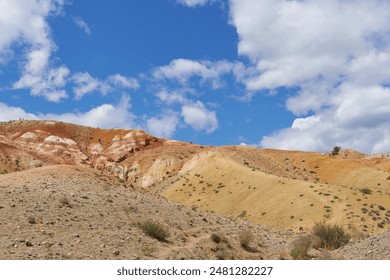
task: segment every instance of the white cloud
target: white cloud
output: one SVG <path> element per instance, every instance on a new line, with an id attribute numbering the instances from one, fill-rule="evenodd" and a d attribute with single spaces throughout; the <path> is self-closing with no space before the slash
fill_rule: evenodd
<path id="1" fill-rule="evenodd" d="M 188 103 L 183 105 L 181 114 L 184 119 L 184 122 L 189 125 L 194 129 L 198 131 L 204 130 L 208 133 L 212 132 L 218 128 L 218 122 L 215 111 L 210 111 L 206 108 L 202 102 L 198 101 L 194 103 Z"/>
<path id="2" fill-rule="evenodd" d="M 73 90 L 75 94 L 75 99 L 80 100 L 85 95 L 97 91 L 101 92 L 104 95 L 118 90 L 129 89 L 139 89 L 139 84 L 137 80 L 133 78 L 123 76 L 119 74 L 110 75 L 103 81 L 93 77 L 87 72 L 80 73 L 73 74 L 72 80 L 75 86 L 74 86 Z"/>
<path id="3" fill-rule="evenodd" d="M 91 30 L 87 23 L 82 19 L 78 17 L 74 17 L 76 18 L 73 18 L 74 23 L 89 36 L 92 34 Z"/>
<path id="4" fill-rule="evenodd" d="M 101 87 L 102 83 L 97 79 L 92 77 L 89 73 L 85 72 L 83 73 L 77 73 L 73 75 L 72 79 L 75 86 L 73 90 L 75 94 L 75 98 L 79 100 L 80 99 L 85 95 L 92 92 L 97 90 Z"/>
<path id="5" fill-rule="evenodd" d="M 261 142 L 262 146 L 278 148 L 327 151 L 336 144 L 348 148 L 352 148 L 367 152 L 390 151 L 389 138 L 389 114 L 382 104 L 389 104 L 390 64 L 390 2 L 378 0 L 369 1 L 357 0 L 350 1 L 332 0 L 327 1 L 313 0 L 292 1 L 278 0 L 230 0 L 231 23 L 237 28 L 239 39 L 238 52 L 242 55 L 247 56 L 258 72 L 245 81 L 248 90 L 277 90 L 281 87 L 296 88 L 296 94 L 288 97 L 286 103 L 287 109 L 300 117 L 296 119 L 290 127 L 263 138 Z"/>
<path id="6" fill-rule="evenodd" d="M 249 89 L 276 88 L 282 86 L 292 86 L 321 76 L 326 79 L 337 82 L 339 76 L 348 73 L 351 61 L 367 55 L 374 49 L 382 50 L 378 44 L 380 40 L 385 40 L 389 27 L 389 3 L 385 1 L 364 1 L 360 0 L 350 1 L 331 0 L 327 1 L 313 0 L 307 1 L 262 0 L 258 1 L 244 0 L 231 0 L 231 17 L 239 35 L 239 53 L 248 56 L 257 66 L 259 74 L 248 83 Z"/>
<path id="7" fill-rule="evenodd" d="M 183 5 L 185 5 L 191 7 L 199 6 L 203 6 L 211 0 L 177 0 L 177 2 Z"/>
<path id="8" fill-rule="evenodd" d="M 115 75 L 110 75 L 103 83 L 101 86 L 100 90 L 103 94 L 107 94 L 114 91 L 118 89 L 138 89 L 140 86 L 137 80 L 133 78 L 129 77 L 126 77 L 119 74 L 113 74 Z"/>
<path id="9" fill-rule="evenodd" d="M 130 96 L 124 95 L 118 105 L 107 104 L 103 104 L 86 112 L 74 113 L 52 114 L 34 114 L 26 112 L 22 108 L 9 106 L 3 103 L 0 103 L 0 121 L 6 121 L 19 118 L 41 120 L 54 120 L 68 122 L 83 125 L 104 128 L 111 128 L 115 127 L 120 128 L 135 128 L 134 115 L 129 110 L 131 109 Z"/>
<path id="10" fill-rule="evenodd" d="M 157 98 L 164 103 L 168 105 L 176 104 L 177 103 L 182 104 L 188 101 L 184 95 L 183 91 L 169 91 L 165 89 L 162 90 L 160 90 L 156 95 Z"/>
<path id="11" fill-rule="evenodd" d="M 30 119 L 34 120 L 39 118 L 35 115 L 30 113 L 25 112 L 22 108 L 9 106 L 5 104 L 0 102 L 0 121 L 4 122 L 6 121 L 13 120 L 17 120 L 21 118 L 26 119 Z"/>
<path id="12" fill-rule="evenodd" d="M 8 61 L 11 55 L 17 55 L 10 48 L 16 42 L 20 44 L 24 49 L 24 57 L 22 61 L 22 74 L 20 79 L 14 85 L 14 89 L 29 88 L 34 96 L 44 96 L 47 100 L 57 102 L 67 97 L 67 93 L 63 90 L 63 86 L 59 86 L 56 80 L 46 78 L 56 72 L 64 78 L 69 73 L 65 66 L 57 68 L 51 66 L 49 62 L 50 58 L 56 47 L 52 40 L 49 27 L 45 18 L 51 14 L 59 12 L 64 4 L 64 0 L 42 0 L 38 1 L 18 0 L 2 0 L 0 3 L 0 51 L 1 61 Z"/>
<path id="13" fill-rule="evenodd" d="M 155 69 L 152 74 L 156 80 L 167 80 L 174 81 L 183 86 L 187 86 L 192 78 L 196 77 L 200 79 L 202 83 L 206 82 L 210 82 L 213 89 L 217 89 L 223 87 L 223 83 L 221 76 L 228 74 L 233 74 L 237 82 L 243 82 L 253 70 L 249 67 L 247 68 L 242 62 L 231 62 L 224 60 L 214 62 L 205 60 L 201 61 L 179 58 L 171 61 L 169 65 L 162 66 Z"/>
<path id="14" fill-rule="evenodd" d="M 152 134 L 158 137 L 169 138 L 171 138 L 175 132 L 177 126 L 179 122 L 179 118 L 178 118 L 177 114 L 171 113 L 165 115 L 160 118 L 153 117 L 148 119 L 147 122 L 146 127 L 147 125 L 147 130 Z"/>
<path id="15" fill-rule="evenodd" d="M 14 85 L 14 89 L 30 88 L 32 96 L 41 96 L 45 97 L 49 101 L 54 102 L 58 102 L 65 98 L 69 97 L 64 89 L 63 89 L 67 82 L 67 78 L 69 75 L 69 70 L 66 66 L 62 66 L 55 68 L 47 69 L 45 75 L 36 75 L 32 73 L 25 73 Z"/>
<path id="16" fill-rule="evenodd" d="M 350 148 L 369 153 L 376 153 L 390 151 L 390 107 L 386 104 L 390 104 L 390 89 L 378 86 L 374 87 L 356 88 L 350 85 L 345 85 L 339 89 L 338 94 L 331 97 L 327 108 L 318 111 L 313 115 L 307 117 L 295 119 L 291 127 L 284 129 L 262 139 L 260 145 L 264 147 L 288 149 L 330 151 L 333 146 L 338 145 L 344 148 Z"/>
<path id="17" fill-rule="evenodd" d="M 160 79 L 172 79 L 184 84 L 193 76 L 198 76 L 205 80 L 210 79 L 215 79 L 219 76 L 217 72 L 207 67 L 207 66 L 200 62 L 187 59 L 175 59 L 168 65 L 160 67 L 155 70 L 153 74 L 155 78 Z"/>

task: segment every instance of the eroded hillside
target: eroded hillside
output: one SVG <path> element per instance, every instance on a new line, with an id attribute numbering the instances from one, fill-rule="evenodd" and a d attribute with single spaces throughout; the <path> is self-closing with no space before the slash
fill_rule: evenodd
<path id="1" fill-rule="evenodd" d="M 168 217 L 174 209 L 192 214 L 177 217 L 181 222 L 174 226 L 167 217 L 162 221 L 177 231 L 177 238 L 188 244 L 183 247 L 174 241 L 169 245 L 156 243 L 158 254 L 150 254 L 152 258 L 179 258 L 179 253 L 204 243 L 210 258 L 218 258 L 216 244 L 210 243 L 210 234 L 215 231 L 235 229 L 233 241 L 237 243 L 238 232 L 243 229 L 242 222 L 254 230 L 259 225 L 273 227 L 275 232 L 282 232 L 288 236 L 307 233 L 316 221 L 324 221 L 340 224 L 351 231 L 367 235 L 383 234 L 390 229 L 390 154 L 368 155 L 349 150 L 342 150 L 339 155 L 265 149 L 238 146 L 212 147 L 158 138 L 140 130 L 111 129 L 107 130 L 51 121 L 11 121 L 0 124 L 0 183 L 3 194 L 0 204 L 4 220 L 0 226 L 8 228 L 7 217 L 20 217 L 12 222 L 21 227 L 27 226 L 25 233 L 39 227 L 23 224 L 31 211 L 42 228 L 70 224 L 86 231 L 90 228 L 95 235 L 104 224 L 111 228 L 118 228 L 117 221 L 106 220 L 105 214 L 88 218 L 88 213 L 99 213 L 98 209 L 110 209 L 106 214 L 134 224 L 136 219 L 145 216 Z M 276 251 L 284 251 L 287 245 L 272 252 L 258 248 L 254 251 L 263 253 L 252 257 L 276 258 Z M 109 251 L 114 250 L 114 246 L 100 255 L 95 252 L 76 258 L 109 258 Z M 61 207 L 60 195 L 74 201 L 73 208 Z M 64 258 L 67 256 L 57 250 L 49 256 L 51 244 L 45 256 Z M 128 228 L 126 234 L 140 236 L 139 228 Z M 236 258 L 248 258 L 245 252 L 238 251 Z M 131 203 L 144 210 L 139 212 L 131 210 Z M 19 244 L 7 239 L 8 249 Z M 53 217 L 49 219 L 52 212 L 61 217 L 59 222 Z M 142 250 L 132 257 L 146 257 Z M 167 252 L 173 248 L 178 249 L 175 256 Z M 115 196 L 120 200 L 120 205 L 111 202 Z M 55 176 L 62 170 L 67 170 L 61 178 Z M 219 219 L 230 226 L 219 227 Z M 56 197 L 48 207 L 49 195 Z M 202 238 L 189 241 L 191 234 Z M 207 221 L 197 223 L 196 215 Z M 66 228 L 56 227 L 53 232 L 60 232 Z M 86 224 L 89 219 L 102 222 Z M 39 239 L 39 244 L 46 246 L 42 238 L 34 237 Z M 68 247 L 71 259 L 75 253 Z M 101 239 L 96 244 L 107 246 Z M 208 228 L 207 234 L 201 233 L 204 227 Z M 207 215 L 215 217 L 211 223 Z M 147 243 L 145 251 L 152 251 Z M 259 235 L 264 228 L 255 230 Z M 95 199 L 90 199 L 93 192 Z"/>

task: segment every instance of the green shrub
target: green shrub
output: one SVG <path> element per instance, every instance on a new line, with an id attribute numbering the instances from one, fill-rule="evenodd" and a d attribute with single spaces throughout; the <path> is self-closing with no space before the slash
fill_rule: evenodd
<path id="1" fill-rule="evenodd" d="M 372 192 L 372 190 L 368 188 L 362 188 L 358 190 L 364 194 L 371 194 Z"/>
<path id="2" fill-rule="evenodd" d="M 170 235 L 169 230 L 167 229 L 161 224 L 152 220 L 147 220 L 139 224 L 139 226 L 143 231 L 147 235 L 160 241 L 166 241 L 166 240 Z"/>
<path id="3" fill-rule="evenodd" d="M 338 155 L 341 149 L 341 147 L 337 146 L 335 146 L 332 151 L 331 153 L 334 157 L 334 155 Z"/>
<path id="4" fill-rule="evenodd" d="M 343 246 L 348 243 L 350 239 L 350 235 L 345 232 L 342 226 L 334 224 L 327 224 L 324 222 L 316 222 L 312 229 L 312 235 L 318 238 L 318 247 L 331 250 L 339 248 Z"/>

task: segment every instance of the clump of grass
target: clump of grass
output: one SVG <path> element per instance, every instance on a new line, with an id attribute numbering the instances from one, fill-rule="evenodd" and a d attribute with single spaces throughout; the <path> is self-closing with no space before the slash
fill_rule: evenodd
<path id="1" fill-rule="evenodd" d="M 158 240 L 159 241 L 166 241 L 166 240 L 170 235 L 169 230 L 163 226 L 163 225 L 158 222 L 149 219 L 143 222 L 139 223 L 139 227 L 143 230 L 143 232 L 149 236 Z"/>
<path id="2" fill-rule="evenodd" d="M 254 233 L 253 235 L 252 231 L 246 230 L 239 232 L 239 239 L 241 247 L 245 249 L 247 251 L 253 252 L 255 250 L 251 247 L 251 243 L 252 243 L 254 239 Z"/>
<path id="3" fill-rule="evenodd" d="M 336 249 L 341 247 L 348 243 L 351 237 L 348 233 L 346 233 L 342 226 L 334 224 L 328 224 L 324 222 L 316 222 L 312 229 L 312 235 L 318 238 L 318 248 L 324 248 L 330 250 Z"/>
<path id="4" fill-rule="evenodd" d="M 308 252 L 312 244 L 312 238 L 309 236 L 301 236 L 292 243 L 292 247 L 290 251 L 290 253 L 291 257 L 295 260 L 305 260 L 310 259 L 310 255 L 309 257 Z"/>
<path id="5" fill-rule="evenodd" d="M 372 190 L 368 188 L 362 188 L 358 190 L 364 194 L 371 194 L 372 192 Z"/>

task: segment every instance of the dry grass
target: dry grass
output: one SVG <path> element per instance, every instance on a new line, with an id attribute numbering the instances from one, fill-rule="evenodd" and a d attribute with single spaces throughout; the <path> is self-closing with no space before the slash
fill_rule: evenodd
<path id="1" fill-rule="evenodd" d="M 139 227 L 143 230 L 144 233 L 151 237 L 163 242 L 170 236 L 169 230 L 163 226 L 163 225 L 158 222 L 149 219 L 143 222 L 139 223 Z"/>
<path id="2" fill-rule="evenodd" d="M 351 237 L 348 233 L 346 233 L 342 226 L 334 224 L 328 224 L 324 222 L 316 222 L 312 229 L 312 235 L 319 238 L 318 247 L 323 248 L 330 250 L 336 249 L 341 247 L 348 243 Z"/>
<path id="3" fill-rule="evenodd" d="M 308 252 L 312 244 L 312 237 L 310 236 L 301 236 L 292 243 L 292 248 L 290 249 L 290 253 L 291 257 L 295 260 L 306 260 L 311 258 L 308 254 Z"/>
<path id="4" fill-rule="evenodd" d="M 241 247 L 247 251 L 251 252 L 255 252 L 256 250 L 250 245 L 252 244 L 254 239 L 254 235 L 252 231 L 246 230 L 239 232 L 239 239 Z"/>

